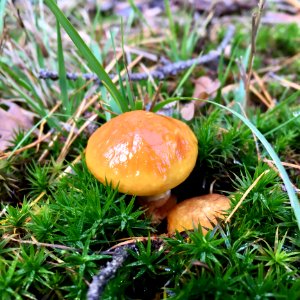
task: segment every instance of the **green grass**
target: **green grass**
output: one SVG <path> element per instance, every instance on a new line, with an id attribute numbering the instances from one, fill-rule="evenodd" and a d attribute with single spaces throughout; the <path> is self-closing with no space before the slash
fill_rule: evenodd
<path id="1" fill-rule="evenodd" d="M 87 17 L 85 4 L 79 0 L 75 8 L 70 2 L 62 13 L 55 1 L 45 0 L 29 6 L 34 17 L 32 21 L 21 7 L 20 13 L 28 27 L 22 28 L 4 1 L 0 5 L 0 15 L 5 15 L 5 22 L 0 24 L 7 33 L 6 39 L 2 41 L 5 55 L 0 56 L 0 97 L 15 101 L 26 110 L 36 113 L 34 124 L 30 130 L 17 132 L 4 159 L 0 156 L 0 286 L 0 295 L 4 299 L 85 299 L 91 278 L 112 258 L 107 249 L 129 240 L 132 245 L 134 237 L 144 237 L 144 241 L 138 242 L 123 265 L 105 287 L 102 299 L 298 299 L 300 294 L 299 259 L 300 243 L 299 232 L 300 212 L 295 187 L 300 189 L 299 169 L 292 167 L 283 168 L 282 163 L 300 164 L 300 141 L 299 93 L 272 81 L 265 80 L 266 88 L 276 101 L 274 109 L 268 109 L 252 95 L 252 105 L 246 108 L 247 118 L 236 110 L 236 96 L 243 87 L 238 85 L 226 95 L 222 94 L 223 88 L 241 81 L 235 59 L 246 56 L 250 35 L 247 27 L 238 24 L 230 56 L 224 54 L 217 65 L 195 66 L 162 82 L 160 96 L 153 109 L 156 113 L 174 100 L 177 105 L 171 112 L 179 119 L 181 104 L 190 99 L 194 89 L 193 81 L 203 75 L 219 79 L 221 86 L 215 96 L 201 106 L 192 120 L 188 122 L 198 139 L 199 153 L 195 169 L 187 180 L 173 190 L 179 201 L 198 195 L 206 194 L 211 190 L 229 196 L 231 205 L 228 214 L 234 209 L 247 191 L 247 195 L 228 223 L 221 223 L 204 235 L 200 226 L 189 232 L 167 236 L 165 222 L 155 226 L 144 215 L 134 196 L 124 195 L 113 189 L 98 182 L 89 172 L 85 164 L 84 149 L 91 132 L 118 113 L 150 106 L 160 82 L 149 80 L 131 83 L 128 79 L 122 80 L 120 74 L 126 66 L 125 57 L 119 60 L 112 72 L 120 76 L 114 84 L 104 69 L 119 52 L 125 53 L 125 45 L 143 50 L 149 54 L 165 55 L 174 61 L 198 56 L 198 26 L 185 7 L 180 12 L 172 11 L 171 2 L 165 0 L 166 12 L 155 20 L 169 26 L 170 36 L 166 36 L 164 31 L 153 27 L 150 38 L 142 35 L 143 29 L 150 31 L 146 21 L 134 23 L 143 14 L 132 0 L 128 5 L 131 10 L 129 18 L 122 20 L 114 14 L 101 12 L 99 7 Z M 296 50 L 294 40 L 298 38 L 298 28 L 293 25 L 281 25 L 270 28 L 262 26 L 257 39 L 257 52 L 254 68 L 258 70 L 267 66 L 270 55 L 279 59 L 294 55 Z M 100 87 L 80 79 L 76 82 L 68 81 L 64 77 L 66 71 L 82 73 L 90 71 L 96 73 L 103 83 Z M 57 82 L 35 78 L 40 66 L 58 71 L 61 79 Z M 206 38 L 203 54 L 217 46 L 225 32 L 222 28 L 214 39 Z M 292 63 L 277 73 L 292 80 L 299 77 L 299 71 Z M 38 145 L 19 152 L 20 148 L 36 141 L 39 134 L 50 133 L 49 137 Z M 68 138 L 76 137 L 62 161 L 58 160 Z M 77 135 L 80 129 L 94 113 L 98 117 Z M 153 37 L 164 39 L 148 44 L 142 43 Z M 269 41 L 275 49 L 271 55 L 265 41 Z M 149 68 L 153 63 L 144 58 L 142 62 Z M 273 160 L 272 168 L 265 162 L 264 158 Z M 55 112 L 50 113 L 56 103 L 61 103 Z M 86 107 L 80 105 L 90 102 L 94 96 L 96 100 Z M 135 73 L 141 70 L 138 64 L 132 69 Z M 180 27 L 180 18 L 185 18 L 184 26 Z M 249 187 L 259 179 L 249 193 Z M 138 54 L 130 54 L 132 61 Z M 289 45 L 285 50 L 282 44 Z M 78 157 L 77 163 L 71 164 Z"/>
<path id="2" fill-rule="evenodd" d="M 63 27 L 66 31 L 80 52 L 84 57 L 88 63 L 91 70 L 95 73 L 105 86 L 111 94 L 116 103 L 120 106 L 122 112 L 128 111 L 128 106 L 126 105 L 126 101 L 122 96 L 116 87 L 113 83 L 101 64 L 96 58 L 89 48 L 69 21 L 64 15 L 53 0 L 45 0 L 45 2 L 51 10 L 56 17 L 59 22 Z"/>
<path id="3" fill-rule="evenodd" d="M 62 44 L 60 28 L 60 24 L 57 20 L 57 50 L 58 56 L 59 84 L 60 86 L 62 103 L 65 110 L 66 116 L 68 119 L 71 115 L 72 102 L 68 100 L 68 90 L 65 66 L 64 61 L 63 47 Z"/>

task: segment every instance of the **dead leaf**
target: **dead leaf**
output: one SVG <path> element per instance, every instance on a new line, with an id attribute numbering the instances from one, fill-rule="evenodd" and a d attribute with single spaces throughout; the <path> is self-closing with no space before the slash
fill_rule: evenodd
<path id="1" fill-rule="evenodd" d="M 213 95 L 218 89 L 220 86 L 220 82 L 216 79 L 217 80 L 213 80 L 209 77 L 207 76 L 202 76 L 195 80 L 194 79 L 195 87 L 195 88 L 193 96 L 195 98 L 206 99 Z"/>
<path id="2" fill-rule="evenodd" d="M 262 18 L 262 22 L 266 24 L 284 24 L 295 23 L 300 25 L 300 14 L 293 15 L 285 13 L 279 12 L 272 12 L 270 11 L 266 13 L 266 15 Z"/>
<path id="3" fill-rule="evenodd" d="M 33 125 L 34 114 L 22 108 L 18 105 L 12 102 L 5 100 L 1 100 L 0 103 L 1 107 L 0 108 L 0 151 L 5 151 L 10 145 L 10 140 L 12 140 L 15 134 L 19 129 L 26 130 L 30 129 Z"/>
<path id="4" fill-rule="evenodd" d="M 181 109 L 181 115 L 183 119 L 188 121 L 193 119 L 195 111 L 195 103 L 196 102 L 193 101 L 189 102 L 190 103 L 184 105 Z"/>
<path id="5" fill-rule="evenodd" d="M 195 84 L 195 89 L 193 94 L 193 98 L 206 99 L 207 99 L 212 96 L 217 91 L 220 86 L 220 82 L 217 80 L 213 80 L 209 77 L 207 76 L 203 76 L 193 81 Z M 184 105 L 181 109 L 181 114 L 182 118 L 188 121 L 192 119 L 193 119 L 195 112 L 196 107 L 202 106 L 205 102 L 192 101 L 187 104 Z"/>

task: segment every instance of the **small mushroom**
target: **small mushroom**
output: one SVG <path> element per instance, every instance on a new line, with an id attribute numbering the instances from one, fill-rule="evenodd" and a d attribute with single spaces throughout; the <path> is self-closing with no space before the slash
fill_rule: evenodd
<path id="1" fill-rule="evenodd" d="M 170 210 L 167 217 L 168 225 L 168 233 L 171 234 L 175 233 L 176 230 L 180 232 L 186 230 L 191 230 L 201 224 L 203 234 L 207 233 L 207 229 L 213 229 L 211 222 L 216 223 L 218 218 L 222 218 L 224 214 L 224 211 L 230 209 L 230 200 L 226 197 L 222 195 L 218 194 L 209 194 L 196 197 L 185 200 L 173 207 L 171 211 Z"/>
<path id="2" fill-rule="evenodd" d="M 95 131 L 88 141 L 86 152 L 86 163 L 91 173 L 103 184 L 110 183 L 122 193 L 139 196 L 153 216 L 153 220 L 165 218 L 167 212 L 161 207 L 165 205 L 169 209 L 177 203 L 170 195 L 170 190 L 180 184 L 188 177 L 195 165 L 198 152 L 197 140 L 191 129 L 184 123 L 176 119 L 140 110 L 122 114 L 110 120 Z M 158 212 L 156 216 L 154 211 Z"/>

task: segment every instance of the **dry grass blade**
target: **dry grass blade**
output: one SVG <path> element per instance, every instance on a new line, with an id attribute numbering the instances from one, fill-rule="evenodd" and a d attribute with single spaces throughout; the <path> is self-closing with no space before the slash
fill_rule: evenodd
<path id="1" fill-rule="evenodd" d="M 94 121 L 95 121 L 98 116 L 96 115 L 98 114 L 93 114 L 78 130 L 74 135 L 73 134 L 74 133 L 74 131 L 70 132 L 70 134 L 68 138 L 68 140 L 64 146 L 63 150 L 62 150 L 60 155 L 57 160 L 57 163 L 61 163 L 64 159 L 68 153 L 68 151 L 73 143 L 76 139 L 83 131 L 86 128 Z M 72 134 L 74 136 L 72 138 Z"/>
<path id="2" fill-rule="evenodd" d="M 46 194 L 46 191 L 44 191 L 40 193 L 38 197 L 36 197 L 30 204 L 29 203 L 30 207 L 32 207 L 38 203 Z"/>
<path id="3" fill-rule="evenodd" d="M 253 91 L 253 94 L 259 98 L 264 105 L 269 109 L 273 108 L 274 106 L 271 104 L 270 103 L 253 85 L 251 85 L 250 84 L 249 89 L 252 93 Z"/>
<path id="4" fill-rule="evenodd" d="M 270 66 L 262 68 L 257 71 L 259 74 L 269 72 L 277 72 L 286 67 L 296 62 L 300 57 L 300 53 L 298 53 L 292 57 L 286 58 L 281 62 L 277 64 Z"/>
<path id="5" fill-rule="evenodd" d="M 236 205 L 230 214 L 225 220 L 225 223 L 228 223 L 234 214 L 238 209 L 241 205 L 242 203 L 251 191 L 257 184 L 262 177 L 270 171 L 268 169 L 261 174 L 259 176 L 249 187 L 243 195 L 242 197 Z"/>
<path id="6" fill-rule="evenodd" d="M 285 162 L 282 162 L 282 165 L 292 168 L 294 168 L 300 170 L 300 165 L 296 164 L 289 163 Z M 273 161 L 268 159 L 264 159 L 265 162 L 274 164 L 274 163 Z"/>
<path id="7" fill-rule="evenodd" d="M 295 83 L 290 81 L 286 79 L 276 75 L 277 74 L 270 74 L 271 77 L 276 80 L 280 82 L 283 86 L 297 90 L 300 90 L 300 84 Z"/>
<path id="8" fill-rule="evenodd" d="M 52 132 L 50 130 L 48 133 L 43 136 L 40 137 L 35 141 L 23 147 L 18 149 L 13 153 L 14 155 L 22 153 L 24 151 L 34 147 L 38 145 L 42 142 L 46 140 L 51 136 Z M 12 153 L 13 152 L 6 152 L 2 154 L 0 154 L 0 160 L 8 158 Z"/>
<path id="9" fill-rule="evenodd" d="M 69 134 L 65 143 L 57 160 L 57 162 L 58 164 L 62 162 L 67 154 L 68 150 L 70 147 L 72 143 L 70 142 L 74 133 L 76 125 L 76 123 L 78 119 L 81 115 L 85 106 L 86 102 L 86 100 L 84 99 L 79 106 L 75 115 L 73 119 L 72 117 L 72 122 L 73 124 L 70 130 Z"/>
<path id="10" fill-rule="evenodd" d="M 263 93 L 268 103 L 271 108 L 275 106 L 275 100 L 274 102 L 266 87 L 262 78 L 254 71 L 253 74 L 255 79 Z"/>
<path id="11" fill-rule="evenodd" d="M 48 243 L 44 243 L 36 241 L 24 240 L 16 239 L 12 237 L 7 236 L 9 237 L 4 236 L 3 238 L 6 239 L 16 242 L 17 242 L 21 244 L 28 244 L 35 245 L 41 247 L 46 247 L 56 249 L 66 250 L 71 251 L 81 251 L 81 249 L 78 249 L 70 247 L 64 245 L 52 244 Z"/>

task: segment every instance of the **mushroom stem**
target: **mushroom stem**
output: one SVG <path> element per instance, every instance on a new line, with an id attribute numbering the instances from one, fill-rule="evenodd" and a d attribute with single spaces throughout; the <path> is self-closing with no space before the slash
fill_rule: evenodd
<path id="1" fill-rule="evenodd" d="M 146 204 L 151 202 L 151 206 L 156 207 L 156 208 L 160 207 L 165 204 L 170 197 L 171 196 L 171 192 L 169 189 L 168 191 L 156 195 L 148 196 L 140 196 L 139 199 L 142 202 Z"/>
<path id="2" fill-rule="evenodd" d="M 153 223 L 158 223 L 167 216 L 168 212 L 176 205 L 176 197 L 172 195 L 170 190 L 167 191 L 163 193 L 151 196 L 139 196 L 138 199 L 140 203 L 146 210 L 146 214 L 150 216 Z"/>

